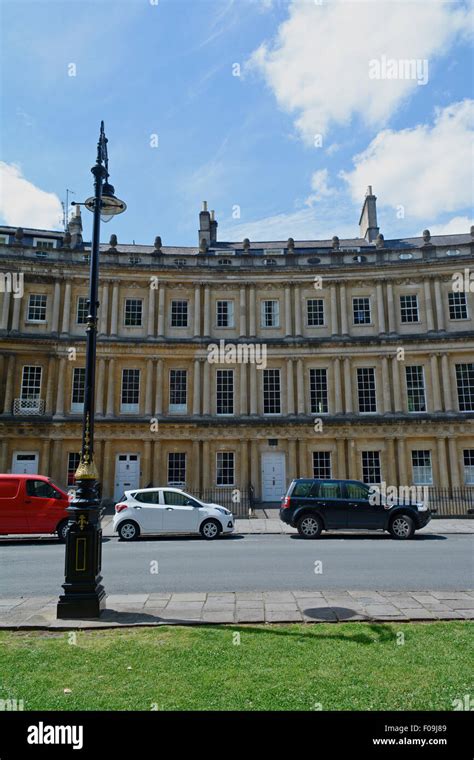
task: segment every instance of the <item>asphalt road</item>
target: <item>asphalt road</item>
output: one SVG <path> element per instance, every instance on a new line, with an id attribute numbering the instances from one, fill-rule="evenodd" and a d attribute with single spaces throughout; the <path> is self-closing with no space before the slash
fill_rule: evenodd
<path id="1" fill-rule="evenodd" d="M 392 540 L 387 534 L 331 536 L 315 541 L 307 541 L 291 535 L 256 535 L 234 536 L 210 542 L 197 538 L 154 538 L 131 543 L 120 542 L 117 538 L 105 539 L 103 545 L 103 574 L 105 589 L 110 593 L 149 593 L 163 591 L 209 591 L 306 590 L 328 589 L 433 590 L 462 590 L 474 587 L 474 539 L 472 535 L 417 535 L 413 540 L 402 542 Z M 57 595 L 64 578 L 64 546 L 50 539 L 2 540 L 0 544 L 0 597 L 27 595 Z"/>

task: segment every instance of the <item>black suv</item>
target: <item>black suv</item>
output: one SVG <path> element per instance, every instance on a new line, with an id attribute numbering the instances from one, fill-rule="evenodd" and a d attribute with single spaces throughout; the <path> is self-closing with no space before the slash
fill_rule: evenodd
<path id="1" fill-rule="evenodd" d="M 293 479 L 280 507 L 280 520 L 298 529 L 299 534 L 304 538 L 312 539 L 319 538 L 323 530 L 350 529 L 376 529 L 389 531 L 394 539 L 410 539 L 416 530 L 422 528 L 430 521 L 432 512 L 423 503 L 409 500 L 385 500 L 377 488 L 354 480 L 339 480 Z"/>

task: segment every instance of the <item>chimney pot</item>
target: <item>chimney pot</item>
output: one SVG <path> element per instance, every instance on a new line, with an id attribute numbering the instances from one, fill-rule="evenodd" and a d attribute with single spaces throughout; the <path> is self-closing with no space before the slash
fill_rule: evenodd
<path id="1" fill-rule="evenodd" d="M 206 212 L 207 210 L 207 201 L 203 201 L 202 204 L 202 211 Z"/>

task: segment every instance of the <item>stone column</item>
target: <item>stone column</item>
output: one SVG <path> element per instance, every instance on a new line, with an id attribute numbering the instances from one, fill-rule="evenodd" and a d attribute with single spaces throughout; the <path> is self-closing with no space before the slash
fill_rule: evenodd
<path id="1" fill-rule="evenodd" d="M 115 359 L 110 359 L 108 363 L 107 393 L 107 398 L 106 417 L 115 417 L 115 400 L 114 396 L 115 388 Z"/>
<path id="2" fill-rule="evenodd" d="M 436 309 L 438 329 L 440 331 L 445 331 L 445 319 L 444 306 L 441 289 L 441 285 L 439 280 L 434 280 L 435 299 Z"/>
<path id="3" fill-rule="evenodd" d="M 202 412 L 203 415 L 210 415 L 210 402 L 211 398 L 210 383 L 210 365 L 208 361 L 205 361 L 203 371 L 203 389 Z"/>
<path id="4" fill-rule="evenodd" d="M 148 304 L 147 332 L 147 336 L 150 338 L 154 337 L 155 333 L 155 288 L 151 287 L 151 282 L 148 291 L 149 291 Z"/>
<path id="5" fill-rule="evenodd" d="M 302 320 L 301 297 L 301 291 L 299 286 L 295 285 L 293 293 L 294 299 L 295 321 L 295 337 L 302 337 Z"/>
<path id="6" fill-rule="evenodd" d="M 7 464 L 8 456 L 8 441 L 3 438 L 0 442 L 0 471 L 3 473 L 7 473 L 7 468 L 10 469 Z"/>
<path id="7" fill-rule="evenodd" d="M 211 309 L 210 288 L 207 284 L 204 288 L 204 337 L 209 338 L 211 334 Z"/>
<path id="8" fill-rule="evenodd" d="M 53 412 L 53 400 L 54 378 L 55 374 L 56 360 L 54 356 L 50 356 L 48 362 L 47 372 L 46 387 L 45 410 L 45 415 L 51 415 Z"/>
<path id="9" fill-rule="evenodd" d="M 353 411 L 352 389 L 351 374 L 351 370 L 350 359 L 346 357 L 344 360 L 344 385 L 345 407 L 345 413 L 350 415 Z"/>
<path id="10" fill-rule="evenodd" d="M 114 281 L 112 292 L 111 321 L 110 337 L 116 337 L 118 333 L 118 326 L 119 304 L 119 283 Z"/>
<path id="11" fill-rule="evenodd" d="M 461 484 L 459 454 L 456 438 L 451 435 L 448 439 L 449 463 L 449 468 L 451 476 L 451 487 L 456 488 L 462 485 Z"/>
<path id="12" fill-rule="evenodd" d="M 60 307 L 61 291 L 61 287 L 60 282 L 56 281 L 54 284 L 53 299 L 52 315 L 51 322 L 51 333 L 58 333 L 59 329 L 59 315 Z"/>
<path id="13" fill-rule="evenodd" d="M 349 334 L 348 323 L 347 306 L 347 302 L 346 287 L 344 284 L 340 284 L 340 297 L 341 319 L 341 332 L 344 336 Z"/>
<path id="14" fill-rule="evenodd" d="M 212 481 L 211 478 L 212 478 L 211 469 L 210 444 L 208 440 L 204 440 L 202 443 L 202 483 L 203 489 L 209 488 Z M 213 470 L 214 473 L 214 467 Z"/>
<path id="15" fill-rule="evenodd" d="M 381 360 L 382 362 L 382 392 L 383 406 L 382 413 L 390 413 L 392 410 L 391 403 L 390 386 L 389 373 L 388 362 L 388 358 L 384 355 Z"/>
<path id="16" fill-rule="evenodd" d="M 304 367 L 302 359 L 298 359 L 297 362 L 296 372 L 297 388 L 297 413 L 301 415 L 305 414 L 305 405 L 304 382 Z"/>
<path id="17" fill-rule="evenodd" d="M 200 415 L 201 386 L 201 371 L 200 367 L 203 360 L 198 359 L 194 359 L 193 386 L 193 415 Z"/>
<path id="18" fill-rule="evenodd" d="M 4 402 L 4 408 L 3 410 L 4 414 L 12 415 L 13 394 L 14 392 L 15 370 L 15 365 L 16 363 L 14 355 L 9 355 L 8 359 L 6 377 L 5 393 Z"/>
<path id="19" fill-rule="evenodd" d="M 158 290 L 158 337 L 162 339 L 165 335 L 165 296 L 166 296 L 164 284 L 160 284 Z"/>
<path id="20" fill-rule="evenodd" d="M 150 482 L 152 482 L 152 442 L 149 440 L 145 440 L 143 443 L 143 462 L 141 467 L 142 471 L 142 487 L 147 487 Z"/>
<path id="21" fill-rule="evenodd" d="M 109 283 L 105 282 L 102 287 L 101 300 L 99 308 L 99 336 L 103 336 L 107 335 L 108 317 L 109 289 Z"/>
<path id="22" fill-rule="evenodd" d="M 63 444 L 62 440 L 55 439 L 52 443 L 53 451 L 52 455 L 51 470 L 51 476 L 54 481 L 62 483 L 64 479 L 64 474 L 63 463 L 64 457 L 63 448 Z"/>
<path id="23" fill-rule="evenodd" d="M 296 440 L 289 440 L 288 445 L 288 469 L 289 469 L 287 477 L 288 481 L 292 479 L 297 477 L 297 470 L 296 447 Z"/>
<path id="24" fill-rule="evenodd" d="M 452 395 L 451 390 L 451 384 L 450 369 L 448 355 L 444 352 L 441 357 L 441 373 L 444 404 L 445 411 L 449 412 L 453 411 Z"/>
<path id="25" fill-rule="evenodd" d="M 102 491 L 103 497 L 112 498 L 114 493 L 113 477 L 114 477 L 112 457 L 112 446 L 110 440 L 106 439 L 104 442 L 102 457 L 103 461 L 102 466 L 103 477 L 102 486 Z"/>
<path id="26" fill-rule="evenodd" d="M 448 486 L 449 482 L 448 470 L 447 466 L 446 445 L 446 441 L 444 437 L 438 437 L 437 440 L 438 474 L 439 481 L 435 485 L 442 486 Z"/>
<path id="27" fill-rule="evenodd" d="M 337 298 L 336 285 L 332 284 L 330 287 L 330 302 L 331 324 L 331 332 L 333 336 L 338 335 L 339 332 L 338 327 L 337 302 Z"/>
<path id="28" fill-rule="evenodd" d="M 240 366 L 240 414 L 246 416 L 249 412 L 248 405 L 247 382 L 247 364 L 243 363 Z"/>
<path id="29" fill-rule="evenodd" d="M 385 334 L 386 330 L 384 304 L 383 287 L 381 282 L 377 282 L 376 287 L 377 312 L 378 318 L 378 330 L 379 334 Z"/>
<path id="30" fill-rule="evenodd" d="M 11 332 L 19 332 L 20 317 L 21 305 L 23 299 L 17 298 L 13 300 L 13 310 L 12 321 Z"/>
<path id="31" fill-rule="evenodd" d="M 41 458 L 40 467 L 40 472 L 44 475 L 48 475 L 50 466 L 50 439 L 48 438 L 42 441 L 41 451 L 40 460 Z"/>
<path id="32" fill-rule="evenodd" d="M 66 363 L 67 360 L 62 356 L 59 360 L 57 379 L 56 406 L 55 417 L 64 417 L 64 405 L 65 385 Z"/>
<path id="33" fill-rule="evenodd" d="M 155 488 L 163 484 L 161 473 L 161 445 L 159 441 L 155 440 L 152 443 L 152 481 Z"/>
<path id="34" fill-rule="evenodd" d="M 70 329 L 70 323 L 71 301 L 71 282 L 67 281 L 65 284 L 64 302 L 62 320 L 61 335 L 65 337 L 69 335 Z"/>
<path id="35" fill-rule="evenodd" d="M 155 400 L 155 415 L 158 416 L 163 413 L 163 370 L 164 372 L 163 363 L 163 359 L 157 359 L 156 368 L 156 377 Z"/>
<path id="36" fill-rule="evenodd" d="M 96 412 L 97 416 L 103 416 L 104 404 L 105 375 L 105 359 L 101 357 L 98 361 L 98 367 L 96 387 Z"/>
<path id="37" fill-rule="evenodd" d="M 258 404 L 257 371 L 255 363 L 251 363 L 250 366 L 250 415 L 257 415 Z"/>
<path id="38" fill-rule="evenodd" d="M 8 330 L 9 317 L 9 313 L 11 298 L 11 291 L 5 291 L 3 296 L 2 313 L 0 327 L 0 329 L 4 330 Z M 13 301 L 22 301 L 18 298 Z"/>
<path id="39" fill-rule="evenodd" d="M 428 331 L 434 331 L 434 320 L 432 300 L 431 293 L 431 288 L 429 279 L 424 279 L 424 298 L 425 302 L 426 322 Z"/>
<path id="40" fill-rule="evenodd" d="M 408 478 L 407 459 L 406 442 L 404 438 L 398 438 L 396 442 L 397 449 L 397 453 L 399 476 L 399 480 L 398 485 L 400 486 L 404 485 L 406 486 L 411 484 L 412 477 Z"/>
<path id="41" fill-rule="evenodd" d="M 287 337 L 291 336 L 292 332 L 292 326 L 291 303 L 291 293 L 290 286 L 285 286 L 285 336 Z"/>
<path id="42" fill-rule="evenodd" d="M 337 466 L 335 470 L 332 468 L 331 474 L 333 478 L 346 479 L 345 447 L 344 439 L 338 437 L 336 440 L 336 444 Z"/>
<path id="43" fill-rule="evenodd" d="M 442 411 L 441 395 L 440 386 L 439 376 L 438 359 L 437 354 L 431 354 L 430 357 L 431 377 L 432 389 L 432 397 L 433 411 L 438 412 Z"/>
<path id="44" fill-rule="evenodd" d="M 240 288 L 240 302 L 239 323 L 240 337 L 245 337 L 247 333 L 247 324 L 246 301 L 246 290 L 244 286 Z"/>
<path id="45" fill-rule="evenodd" d="M 355 440 L 349 439 L 347 442 L 348 448 L 349 470 L 348 475 L 349 479 L 360 479 L 359 474 L 359 465 L 357 448 Z"/>
<path id="46" fill-rule="evenodd" d="M 200 476 L 201 472 L 200 457 L 200 444 L 198 440 L 192 440 L 192 473 L 190 481 L 188 487 L 198 490 L 200 489 Z"/>
<path id="47" fill-rule="evenodd" d="M 403 408 L 402 401 L 400 381 L 400 369 L 399 367 L 400 363 L 394 355 L 392 358 L 392 371 L 393 385 L 394 405 L 394 409 L 395 413 L 401 412 Z"/>
<path id="48" fill-rule="evenodd" d="M 250 446 L 250 481 L 254 488 L 255 495 L 257 498 L 261 496 L 260 483 L 260 466 L 258 444 L 258 440 L 252 440 Z"/>
<path id="49" fill-rule="evenodd" d="M 386 450 L 385 450 L 387 473 L 387 480 L 389 485 L 396 486 L 397 484 L 396 465 L 395 444 L 393 438 L 388 438 L 386 441 Z"/>
<path id="50" fill-rule="evenodd" d="M 397 332 L 396 323 L 396 319 L 394 299 L 393 286 L 391 282 L 387 282 L 387 296 L 388 318 L 388 323 L 389 333 L 393 334 Z"/>
<path id="51" fill-rule="evenodd" d="M 286 365 L 287 373 L 287 413 L 292 416 L 295 412 L 294 384 L 294 368 L 292 359 L 287 359 Z"/>
<path id="52" fill-rule="evenodd" d="M 255 287 L 251 286 L 249 289 L 249 331 L 250 337 L 256 337 L 256 294 Z"/>
<path id="53" fill-rule="evenodd" d="M 339 357 L 335 357 L 333 360 L 334 396 L 334 405 L 333 410 L 335 414 L 342 414 L 342 396 L 341 373 L 341 362 Z"/>
<path id="54" fill-rule="evenodd" d="M 299 477 L 302 478 L 312 476 L 312 471 L 311 474 L 308 470 L 308 462 L 307 441 L 300 438 L 298 443 L 299 465 Z"/>
<path id="55" fill-rule="evenodd" d="M 196 285 L 194 289 L 194 337 L 200 337 L 201 333 L 201 289 L 200 285 Z"/>
<path id="56" fill-rule="evenodd" d="M 145 391 L 145 416 L 151 417 L 152 413 L 152 405 L 153 377 L 153 360 L 149 358 L 146 362 L 146 368 Z"/>
<path id="57" fill-rule="evenodd" d="M 242 440 L 240 446 L 240 472 L 239 483 L 242 496 L 247 493 L 247 488 L 249 479 L 248 472 L 248 443 L 246 440 Z"/>

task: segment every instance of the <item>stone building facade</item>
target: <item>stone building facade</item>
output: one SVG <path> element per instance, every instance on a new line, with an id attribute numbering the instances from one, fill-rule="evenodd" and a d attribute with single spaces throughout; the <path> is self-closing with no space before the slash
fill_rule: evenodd
<path id="1" fill-rule="evenodd" d="M 276 502 L 293 476 L 353 478 L 396 485 L 424 484 L 450 486 L 474 484 L 474 230 L 457 235 L 385 240 L 377 228 L 376 199 L 369 187 L 362 210 L 358 237 L 348 240 L 283 241 L 228 243 L 217 241 L 217 221 L 203 204 L 197 247 L 165 247 L 157 237 L 154 245 L 121 245 L 113 235 L 110 244 L 101 246 L 96 405 L 96 460 L 105 496 L 118 498 L 126 487 L 182 483 L 189 489 L 247 489 L 250 483 L 258 500 Z M 50 475 L 59 485 L 72 484 L 80 446 L 82 400 L 90 245 L 82 240 L 82 219 L 77 213 L 66 232 L 0 227 L 0 472 L 29 471 Z"/>

